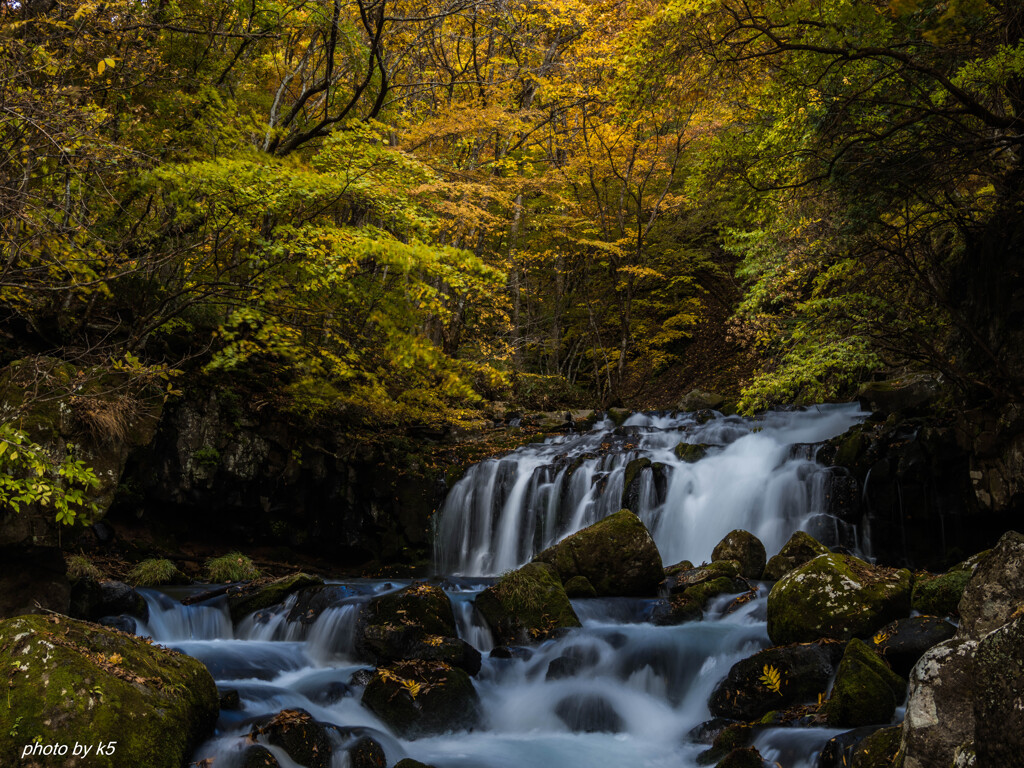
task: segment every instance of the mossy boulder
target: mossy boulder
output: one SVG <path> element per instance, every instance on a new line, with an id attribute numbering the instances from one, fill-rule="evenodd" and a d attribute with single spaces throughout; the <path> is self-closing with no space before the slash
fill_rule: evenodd
<path id="1" fill-rule="evenodd" d="M 754 738 L 754 729 L 749 723 L 728 723 L 715 734 L 710 747 L 697 755 L 696 759 L 697 765 L 712 765 L 716 764 L 734 750 L 748 746 Z"/>
<path id="2" fill-rule="evenodd" d="M 768 560 L 763 572 L 763 578 L 767 580 L 776 581 L 790 571 L 812 560 L 819 555 L 828 554 L 830 550 L 804 531 L 796 531 L 782 548 L 779 553 Z"/>
<path id="3" fill-rule="evenodd" d="M 1004 534 L 996 545 L 978 564 L 964 591 L 959 605 L 960 621 L 959 635 L 979 639 L 1008 622 L 1024 602 L 1024 535 L 1015 531 L 1011 531 Z"/>
<path id="4" fill-rule="evenodd" d="M 233 621 L 237 622 L 249 614 L 282 603 L 290 594 L 309 587 L 324 585 L 322 578 L 299 572 L 282 578 L 255 581 L 229 590 L 227 596 L 229 611 Z"/>
<path id="5" fill-rule="evenodd" d="M 834 553 L 821 555 L 783 576 L 772 588 L 767 603 L 768 634 L 774 643 L 808 642 L 822 637 L 846 640 L 855 637 L 867 637 L 884 624 L 909 615 L 912 578 L 910 571 L 871 565 L 855 557 Z"/>
<path id="6" fill-rule="evenodd" d="M 282 710 L 268 722 L 261 725 L 254 725 L 250 731 L 250 739 L 255 740 L 261 738 L 271 745 L 283 749 L 292 760 L 306 768 L 331 768 L 333 747 L 328 732 L 328 727 L 314 719 L 309 713 L 301 709 Z"/>
<path id="7" fill-rule="evenodd" d="M 621 506 L 628 508 L 637 497 L 638 488 L 638 482 L 644 469 L 652 468 L 653 462 L 648 458 L 642 457 L 630 461 L 625 467 L 623 479 L 622 494 L 620 502 Z"/>
<path id="8" fill-rule="evenodd" d="M 0 764 L 30 768 L 71 768 L 79 763 L 78 758 L 39 757 L 20 760 L 20 749 L 38 736 L 45 742 L 94 744 L 117 741 L 115 754 L 108 756 L 92 753 L 87 763 L 98 768 L 118 768 L 143 765 L 149 768 L 180 768 L 188 760 L 195 746 L 212 731 L 218 712 L 218 694 L 209 671 L 197 660 L 109 629 L 63 617 L 24 616 L 0 622 L 0 665 L 4 671 L 6 709 L 0 734 Z"/>
<path id="9" fill-rule="evenodd" d="M 583 598 L 596 597 L 597 593 L 594 587 L 586 577 L 577 575 L 567 580 L 564 586 L 567 596 L 571 598 Z"/>
<path id="10" fill-rule="evenodd" d="M 585 576 L 600 596 L 648 596 L 656 594 L 663 577 L 663 566 L 660 554 L 649 532 L 640 519 L 628 509 L 623 509 L 572 535 L 537 555 L 533 561 L 553 565 L 564 583 L 576 576 Z"/>
<path id="11" fill-rule="evenodd" d="M 928 649 L 953 637 L 956 631 L 956 627 L 944 619 L 933 616 L 916 616 L 897 620 L 884 626 L 869 641 L 870 647 L 882 656 L 896 673 L 903 677 L 908 677 L 913 666 Z"/>
<path id="12" fill-rule="evenodd" d="M 888 723 L 906 694 L 906 682 L 892 671 L 881 657 L 860 640 L 855 638 L 848 643 L 838 669 L 835 682 L 829 699 L 823 708 L 828 724 L 834 727 L 853 727 Z"/>
<path id="13" fill-rule="evenodd" d="M 547 638 L 564 628 L 581 626 L 554 567 L 544 562 L 533 562 L 503 576 L 498 582 L 480 593 L 474 603 L 492 631 L 496 642 L 502 646 L 526 643 Z"/>
<path id="14" fill-rule="evenodd" d="M 978 645 L 975 657 L 974 711 L 976 752 L 979 766 L 1003 766 L 1017 768 L 1024 766 L 1024 604 L 1017 612 L 1016 618 L 985 636 Z"/>
<path id="15" fill-rule="evenodd" d="M 706 456 L 709 446 L 706 444 L 693 444 L 685 442 L 680 442 L 673 450 L 674 455 L 681 461 L 688 463 L 695 463 Z"/>
<path id="16" fill-rule="evenodd" d="M 681 573 L 695 569 L 694 568 L 694 564 L 687 559 L 673 565 L 664 567 L 664 574 L 666 578 L 676 576 Z"/>
<path id="17" fill-rule="evenodd" d="M 949 617 L 958 616 L 958 606 L 972 573 L 968 570 L 957 570 L 938 575 L 924 574 L 916 576 L 912 596 L 912 609 L 924 614 L 939 617 Z"/>
<path id="18" fill-rule="evenodd" d="M 707 409 L 716 410 L 720 410 L 727 402 L 727 398 L 722 395 L 705 391 L 698 389 L 694 389 L 685 395 L 680 401 L 678 405 L 678 410 L 686 412 L 698 411 Z"/>
<path id="19" fill-rule="evenodd" d="M 734 594 L 746 591 L 746 584 L 739 579 L 721 576 L 687 588 L 682 594 L 694 602 L 703 610 L 711 599 L 723 594 Z"/>
<path id="20" fill-rule="evenodd" d="M 754 747 L 746 747 L 733 750 L 717 764 L 716 768 L 763 768 L 764 764 L 764 760 L 758 750 Z"/>
<path id="21" fill-rule="evenodd" d="M 740 563 L 740 575 L 749 579 L 760 579 L 766 564 L 766 550 L 761 541 L 754 535 L 746 531 L 738 529 L 730 532 L 715 547 L 712 554 L 712 561 L 723 561 L 734 560 Z"/>
<path id="22" fill-rule="evenodd" d="M 694 586 L 723 577 L 732 579 L 739 578 L 740 566 L 739 561 L 729 560 L 722 560 L 698 567 L 676 572 L 670 582 L 670 592 L 674 594 L 683 592 Z"/>
<path id="23" fill-rule="evenodd" d="M 703 607 L 695 598 L 689 595 L 682 593 L 660 601 L 654 608 L 651 619 L 652 623 L 659 626 L 671 626 L 693 621 L 700 621 L 703 617 Z"/>
<path id="24" fill-rule="evenodd" d="M 718 684 L 709 701 L 710 712 L 715 716 L 749 721 L 756 720 L 766 713 L 804 701 L 813 701 L 826 690 L 840 653 L 841 645 L 833 642 L 816 642 L 768 648 L 734 664 L 725 679 Z M 772 680 L 777 674 L 777 683 Z"/>
<path id="25" fill-rule="evenodd" d="M 902 728 L 898 726 L 879 729 L 860 740 L 855 746 L 852 752 L 852 761 L 849 768 L 892 768 L 900 745 Z"/>
<path id="26" fill-rule="evenodd" d="M 404 738 L 461 730 L 472 727 L 478 721 L 478 698 L 469 676 L 465 671 L 442 662 L 407 661 L 380 668 L 364 690 L 361 702 Z"/>

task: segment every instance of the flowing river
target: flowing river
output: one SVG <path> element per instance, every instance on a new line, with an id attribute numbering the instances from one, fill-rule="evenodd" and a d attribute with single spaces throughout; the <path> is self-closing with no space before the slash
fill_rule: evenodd
<path id="1" fill-rule="evenodd" d="M 320 721 L 338 725 L 332 768 L 348 768 L 345 744 L 367 734 L 384 746 L 389 766 L 406 756 L 442 768 L 689 768 L 706 746 L 693 742 L 690 731 L 710 717 L 706 701 L 733 663 L 769 645 L 765 620 L 766 591 L 734 612 L 724 612 L 732 596 L 715 599 L 700 622 L 658 627 L 648 620 L 659 599 L 593 598 L 572 601 L 583 628 L 504 658 L 488 656 L 494 641 L 472 606 L 473 597 L 500 573 L 528 561 L 540 549 L 620 508 L 631 464 L 635 479 L 626 490 L 635 510 L 651 531 L 666 563 L 709 560 L 713 546 L 733 528 L 745 528 L 762 539 L 771 557 L 796 529 L 808 530 L 825 542 L 857 548 L 856 533 L 827 515 L 828 470 L 814 462 L 815 444 L 839 434 L 866 416 L 855 406 L 824 406 L 803 411 L 769 413 L 758 419 L 720 416 L 700 424 L 692 415 L 666 416 L 634 415 L 620 428 L 605 420 L 586 433 L 562 435 L 475 466 L 451 489 L 436 525 L 436 564 L 458 620 L 460 636 L 483 653 L 483 666 L 475 681 L 482 712 L 481 725 L 475 730 L 403 741 L 361 703 L 357 671 L 371 668 L 353 653 L 354 628 L 361 606 L 375 596 L 407 586 L 409 581 L 356 580 L 332 583 L 330 605 L 311 623 L 288 619 L 297 598 L 233 625 L 222 598 L 187 607 L 179 601 L 189 590 L 144 590 L 151 616 L 138 632 L 199 659 L 209 668 L 221 690 L 238 690 L 241 708 L 222 712 L 216 736 L 198 749 L 195 759 L 213 758 L 215 768 L 237 767 L 253 719 L 289 708 L 304 708 Z M 766 760 L 786 768 L 811 768 L 822 745 L 840 731 L 821 728 L 773 728 L 760 731 L 754 743 Z M 679 443 L 706 445 L 703 458 L 687 463 L 673 451 Z M 297 768 L 282 750 L 270 747 L 283 768 Z M 574 664 L 551 665 L 564 657 Z"/>

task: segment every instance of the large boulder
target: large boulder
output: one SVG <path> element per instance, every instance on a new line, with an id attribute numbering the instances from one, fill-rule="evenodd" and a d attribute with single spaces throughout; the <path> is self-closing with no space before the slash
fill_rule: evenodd
<path id="1" fill-rule="evenodd" d="M 361 702 L 403 737 L 408 738 L 470 728 L 478 721 L 478 698 L 469 675 L 463 670 L 441 662 L 407 661 L 379 668 L 364 690 Z"/>
<path id="2" fill-rule="evenodd" d="M 963 593 L 959 606 L 960 620 L 959 635 L 977 640 L 1008 622 L 1024 601 L 1024 535 L 1015 531 L 1010 531 L 1003 535 L 993 550 L 979 562 Z"/>
<path id="3" fill-rule="evenodd" d="M 765 568 L 766 562 L 766 551 L 764 546 L 758 538 L 749 532 L 737 529 L 726 535 L 715 547 L 712 554 L 712 561 L 723 561 L 734 560 L 740 562 L 740 576 L 749 579 L 760 579 Z"/>
<path id="4" fill-rule="evenodd" d="M 482 664 L 479 652 L 465 641 L 458 638 L 453 611 L 448 597 L 441 587 L 425 583 L 417 583 L 397 592 L 381 596 L 369 602 L 361 613 L 356 632 L 356 647 L 362 656 L 381 666 L 394 662 L 418 659 L 446 662 L 460 667 L 475 676 Z"/>
<path id="5" fill-rule="evenodd" d="M 281 603 L 291 594 L 305 588 L 324 585 L 323 580 L 319 577 L 299 572 L 285 577 L 255 581 L 229 590 L 227 596 L 229 611 L 233 621 L 237 622 L 249 614 Z"/>
<path id="6" fill-rule="evenodd" d="M 270 745 L 283 749 L 292 760 L 306 768 L 330 768 L 333 749 L 327 727 L 314 719 L 309 713 L 301 709 L 282 710 L 268 722 L 262 725 L 254 725 L 250 732 L 250 738 L 254 741 L 262 736 Z"/>
<path id="7" fill-rule="evenodd" d="M 623 509 L 572 535 L 537 555 L 533 561 L 552 565 L 557 571 L 563 583 L 578 575 L 586 577 L 600 596 L 650 596 L 656 594 L 663 575 L 663 563 L 653 539 L 641 520 L 631 510 Z"/>
<path id="8" fill-rule="evenodd" d="M 855 638 L 848 643 L 836 675 L 836 679 L 829 699 L 823 708 L 828 724 L 834 727 L 855 727 L 890 722 L 896 708 L 903 700 L 906 690 L 906 682 L 889 669 L 881 657 L 860 640 Z"/>
<path id="9" fill-rule="evenodd" d="M 821 554 L 827 554 L 829 549 L 804 531 L 796 531 L 778 553 L 768 561 L 763 571 L 763 579 L 774 581 L 779 579 L 791 570 L 803 565 Z"/>
<path id="10" fill-rule="evenodd" d="M 923 654 L 930 648 L 953 637 L 956 632 L 956 627 L 944 619 L 933 616 L 916 616 L 897 620 L 887 625 L 878 631 L 870 640 L 870 646 L 884 658 L 895 672 L 904 678 L 908 677 L 913 667 Z"/>
<path id="11" fill-rule="evenodd" d="M 975 658 L 974 711 L 976 752 L 979 766 L 999 766 L 1005 768 L 1024 768 L 1024 605 L 1017 610 L 1016 618 L 985 636 L 978 645 Z"/>
<path id="12" fill-rule="evenodd" d="M 910 681 L 910 691 L 904 723 L 900 752 L 904 757 L 903 768 L 928 768 L 952 766 L 957 752 L 965 748 L 973 748 L 975 725 L 973 693 L 977 684 L 974 667 L 974 656 L 979 642 L 973 639 L 955 638 L 938 645 L 926 652 L 914 667 Z"/>
<path id="13" fill-rule="evenodd" d="M 545 639 L 564 628 L 581 626 L 554 567 L 543 562 L 533 562 L 507 574 L 495 584 L 481 592 L 475 600 L 476 607 L 491 629 L 496 642 L 501 645 L 519 644 Z"/>
<path id="14" fill-rule="evenodd" d="M 774 643 L 808 642 L 823 637 L 845 640 L 855 637 L 867 637 L 886 623 L 909 615 L 912 578 L 910 571 L 870 565 L 855 557 L 829 552 L 784 575 L 772 588 L 767 603 L 768 634 Z"/>
<path id="15" fill-rule="evenodd" d="M 841 648 L 840 643 L 816 642 L 765 649 L 733 665 L 727 676 L 716 688 L 709 701 L 709 708 L 713 716 L 752 721 L 773 710 L 779 710 L 803 701 L 814 701 L 818 695 L 824 693 L 834 672 Z"/>
<path id="16" fill-rule="evenodd" d="M 6 707 L 0 735 L 0 764 L 30 768 L 70 768 L 79 766 L 78 757 L 21 757 L 21 749 L 39 736 L 43 743 L 117 744 L 111 756 L 92 752 L 87 765 L 103 768 L 143 765 L 149 768 L 179 768 L 189 759 L 196 745 L 212 731 L 218 712 L 218 694 L 209 671 L 195 659 L 97 625 L 60 617 L 25 616 L 0 622 L 0 666 L 4 671 Z"/>

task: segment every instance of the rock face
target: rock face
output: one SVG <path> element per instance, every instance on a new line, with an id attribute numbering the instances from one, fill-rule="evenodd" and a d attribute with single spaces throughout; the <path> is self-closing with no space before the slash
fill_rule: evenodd
<path id="1" fill-rule="evenodd" d="M 281 603 L 289 595 L 307 587 L 322 586 L 324 583 L 322 578 L 303 573 L 296 574 L 271 580 L 254 582 L 228 591 L 227 596 L 229 610 L 233 621 L 237 622 L 249 614 Z"/>
<path id="2" fill-rule="evenodd" d="M 766 552 L 764 546 L 756 536 L 744 530 L 734 530 L 721 540 L 713 550 L 712 561 L 733 560 L 740 562 L 740 575 L 749 579 L 760 579 L 766 564 Z"/>
<path id="3" fill-rule="evenodd" d="M 478 718 L 477 697 L 468 673 L 441 662 L 398 662 L 379 669 L 363 691 L 362 702 L 404 738 L 460 730 L 474 726 Z"/>
<path id="4" fill-rule="evenodd" d="M 811 701 L 826 690 L 842 646 L 838 643 L 816 642 L 765 649 L 735 664 L 726 678 L 716 687 L 708 704 L 713 716 L 751 721 L 773 710 L 779 710 L 806 700 Z M 778 676 L 777 688 L 765 679 L 772 668 Z"/>
<path id="5" fill-rule="evenodd" d="M 888 622 L 908 615 L 910 610 L 911 578 L 910 571 L 872 566 L 852 556 L 831 553 L 820 556 L 787 574 L 774 585 L 769 595 L 767 607 L 768 633 L 774 643 L 806 642 L 825 637 L 844 640 L 854 637 L 866 637 Z"/>
<path id="6" fill-rule="evenodd" d="M 982 766 L 1005 766 L 1009 768 L 1021 768 L 1024 764 L 1024 611 L 1018 609 L 1016 618 L 990 633 L 979 642 L 975 656 L 975 671 L 976 683 L 974 695 L 975 741 L 978 764 Z"/>
<path id="7" fill-rule="evenodd" d="M 554 567 L 543 562 L 532 562 L 504 576 L 499 582 L 480 593 L 475 600 L 475 604 L 490 627 L 497 643 L 501 645 L 521 644 L 547 638 L 562 628 L 581 626 Z"/>
<path id="8" fill-rule="evenodd" d="M 466 642 L 458 638 L 453 611 L 448 597 L 440 587 L 426 583 L 418 583 L 394 593 L 381 596 L 369 602 L 360 617 L 356 631 L 356 648 L 361 655 L 379 665 L 417 659 L 448 662 L 474 675 L 480 670 L 481 660 L 479 652 Z"/>
<path id="9" fill-rule="evenodd" d="M 38 757 L 20 760 L 20 749 L 39 735 L 48 743 L 58 733 L 60 743 L 118 742 L 114 756 L 91 755 L 89 766 L 117 768 L 128 765 L 179 768 L 187 762 L 194 748 L 212 730 L 218 713 L 218 695 L 211 675 L 201 663 L 189 657 L 104 628 L 70 619 L 27 616 L 0 622 L 0 660 L 9 689 L 10 707 L 0 731 L 0 764 L 30 768 L 77 768 L 79 758 Z"/>
<path id="10" fill-rule="evenodd" d="M 600 596 L 651 596 L 655 594 L 663 577 L 663 567 L 660 555 L 650 534 L 638 517 L 629 510 L 623 509 L 580 531 L 538 554 L 533 561 L 550 564 L 555 568 L 564 583 L 576 576 L 585 576 Z"/>
<path id="11" fill-rule="evenodd" d="M 1007 623 L 1013 614 L 1024 602 L 1024 535 L 1012 531 L 1005 534 L 991 552 L 979 562 L 973 576 L 965 588 L 959 607 L 961 617 L 959 635 L 977 639 Z"/>
<path id="12" fill-rule="evenodd" d="M 804 531 L 796 531 L 777 554 L 768 561 L 763 572 L 763 579 L 776 581 L 790 571 L 810 561 L 819 555 L 829 553 L 829 549 Z"/>
<path id="13" fill-rule="evenodd" d="M 856 637 L 848 643 L 836 675 L 836 679 L 829 699 L 824 708 L 828 724 L 835 727 L 853 727 L 890 722 L 896 708 L 903 700 L 906 690 L 906 682 L 889 669 L 881 657 Z"/>
<path id="14" fill-rule="evenodd" d="M 914 665 L 928 649 L 953 637 L 957 628 L 946 620 L 931 616 L 917 616 L 894 621 L 882 628 L 870 641 L 870 647 L 882 656 L 896 673 L 904 678 L 908 677 Z"/>

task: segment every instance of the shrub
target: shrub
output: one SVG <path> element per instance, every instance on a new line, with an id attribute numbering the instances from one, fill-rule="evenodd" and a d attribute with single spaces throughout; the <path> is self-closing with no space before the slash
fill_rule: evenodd
<path id="1" fill-rule="evenodd" d="M 259 577 L 260 573 L 250 558 L 238 552 L 232 552 L 224 556 L 208 559 L 206 565 L 208 579 L 212 582 L 227 582 L 251 580 Z"/>
<path id="2" fill-rule="evenodd" d="M 132 585 L 138 587 L 151 587 L 171 583 L 181 579 L 182 575 L 174 563 L 166 559 L 153 559 L 145 560 L 137 564 L 128 574 L 127 581 Z"/>
<path id="3" fill-rule="evenodd" d="M 85 579 L 97 581 L 103 578 L 103 574 L 98 567 L 91 562 L 88 558 L 83 555 L 71 555 L 66 558 L 67 573 L 68 577 L 71 581 L 76 581 Z"/>

